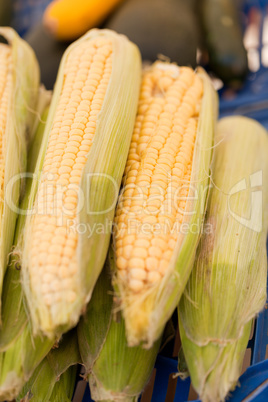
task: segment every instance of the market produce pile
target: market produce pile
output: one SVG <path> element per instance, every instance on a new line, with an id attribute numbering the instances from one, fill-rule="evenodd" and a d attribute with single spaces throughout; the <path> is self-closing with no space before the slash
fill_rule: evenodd
<path id="1" fill-rule="evenodd" d="M 69 46 L 62 57 L 53 94 L 40 83 L 40 70 L 34 51 L 12 28 L 1 27 L 0 62 L 0 169 L 1 173 L 0 254 L 1 323 L 0 328 L 0 400 L 71 401 L 78 371 L 83 365 L 85 379 L 89 382 L 92 399 L 98 401 L 137 401 L 149 380 L 159 351 L 169 338 L 172 315 L 177 311 L 184 363 L 194 387 L 203 401 L 223 401 L 237 385 L 254 318 L 264 307 L 266 299 L 268 210 L 268 133 L 257 121 L 236 115 L 218 120 L 218 95 L 207 72 L 201 67 L 193 68 L 161 60 L 143 66 L 139 47 L 125 36 L 110 29 L 91 29 Z"/>

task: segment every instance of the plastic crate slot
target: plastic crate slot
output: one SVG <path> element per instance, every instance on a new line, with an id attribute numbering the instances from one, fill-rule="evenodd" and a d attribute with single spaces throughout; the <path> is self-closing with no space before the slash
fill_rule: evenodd
<path id="1" fill-rule="evenodd" d="M 154 369 L 150 379 L 140 399 L 140 402 L 151 402 L 152 400 L 152 398 L 154 386 L 156 374 L 156 369 Z"/>
<path id="2" fill-rule="evenodd" d="M 81 380 L 77 383 L 73 399 L 73 402 L 82 402 L 83 400 L 83 399 L 87 385 L 87 382 L 83 380 Z"/>
<path id="3" fill-rule="evenodd" d="M 188 401 L 194 401 L 199 398 L 198 397 L 198 396 L 191 383 L 188 397 Z"/>
<path id="4" fill-rule="evenodd" d="M 243 362 L 241 374 L 239 375 L 243 374 L 250 365 L 251 361 L 252 350 L 249 347 L 246 351 Z"/>
<path id="5" fill-rule="evenodd" d="M 174 378 L 175 373 L 172 373 L 169 375 L 168 386 L 165 401 L 165 402 L 169 402 L 174 401 L 175 396 L 176 392 L 177 382 L 177 378 Z"/>

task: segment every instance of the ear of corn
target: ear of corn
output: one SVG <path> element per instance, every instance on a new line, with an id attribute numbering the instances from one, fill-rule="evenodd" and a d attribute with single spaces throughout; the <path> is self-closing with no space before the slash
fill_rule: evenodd
<path id="1" fill-rule="evenodd" d="M 115 205 L 130 143 L 137 107 L 141 68 L 140 54 L 136 46 L 123 37 L 107 30 L 92 30 L 68 48 L 62 60 L 53 97 L 37 168 L 41 175 L 39 185 L 32 191 L 35 213 L 27 218 L 23 251 L 23 284 L 35 332 L 41 331 L 49 336 L 60 334 L 76 324 L 83 308 L 90 298 L 93 288 L 104 263 L 108 248 Z"/>
<path id="2" fill-rule="evenodd" d="M 26 149 L 29 133 L 31 133 L 37 99 L 39 84 L 39 68 L 36 59 L 32 50 L 25 41 L 20 38 L 13 29 L 0 27 L 0 34 L 7 42 L 7 44 L 0 43 L 0 69 L 1 73 L 0 94 L 0 178 L 1 182 L 0 191 L 0 295 L 2 291 L 2 284 L 8 260 L 8 256 L 13 242 L 17 212 L 22 182 L 21 178 L 19 174 L 25 171 L 26 165 Z"/>
<path id="3" fill-rule="evenodd" d="M 215 122 L 217 115 L 217 96 L 206 73 L 201 68 L 195 72 L 189 68 L 166 63 L 157 62 L 144 73 L 137 116 L 123 182 L 124 186 L 120 196 L 116 213 L 114 242 L 115 246 L 117 271 L 114 280 L 114 285 L 119 297 L 126 325 L 127 336 L 129 345 L 136 345 L 143 341 L 145 347 L 150 347 L 162 332 L 164 327 L 177 305 L 191 271 L 206 204 L 206 198 Z"/>
<path id="4" fill-rule="evenodd" d="M 74 390 L 77 368 L 77 363 L 81 361 L 77 340 L 76 331 L 71 331 L 65 335 L 58 348 L 52 349 L 39 365 L 27 383 L 23 388 L 17 400 L 19 401 L 23 399 L 24 402 L 30 401 L 33 402 L 49 401 L 58 402 L 71 402 Z"/>
<path id="5" fill-rule="evenodd" d="M 239 377 L 244 355 L 249 337 L 253 317 L 264 307 L 266 296 L 267 259 L 266 254 L 268 187 L 268 137 L 264 128 L 252 120 L 244 117 L 229 117 L 221 120 L 218 125 L 212 177 L 213 182 L 204 229 L 204 233 L 199 244 L 194 267 L 179 306 L 179 325 L 183 350 L 190 373 L 193 385 L 204 401 L 222 401 L 229 391 L 236 383 Z"/>
<path id="6" fill-rule="evenodd" d="M 113 301 L 111 279 L 111 269 L 113 269 L 114 261 L 113 251 L 110 249 L 103 271 L 94 289 L 91 301 L 89 303 L 86 314 L 81 319 L 78 326 L 78 339 L 81 357 L 86 370 L 86 374 L 88 378 L 92 397 L 95 401 L 137 401 L 140 394 L 143 390 L 151 375 L 159 348 L 160 344 L 160 339 L 148 350 L 139 347 L 128 347 L 125 332 L 125 324 L 123 319 L 118 313 L 116 321 L 113 315 Z"/>
<path id="7" fill-rule="evenodd" d="M 30 176 L 26 179 L 25 194 L 20 206 L 21 212 L 18 217 L 15 235 L 15 243 L 17 248 L 12 255 L 11 262 L 5 274 L 3 292 L 3 318 L 2 325 L 0 329 L 0 401 L 11 400 L 16 397 L 25 383 L 30 377 L 37 366 L 49 351 L 53 345 L 54 341 L 38 336 L 34 337 L 32 333 L 32 327 L 25 309 L 21 285 L 20 270 L 20 262 L 19 245 L 23 236 L 23 231 L 25 220 L 25 215 L 22 211 L 27 211 L 29 204 L 32 180 Z M 44 129 L 44 122 L 47 112 L 45 110 L 30 149 L 27 170 L 29 174 L 33 173 Z M 47 102 L 50 100 L 45 96 Z"/>

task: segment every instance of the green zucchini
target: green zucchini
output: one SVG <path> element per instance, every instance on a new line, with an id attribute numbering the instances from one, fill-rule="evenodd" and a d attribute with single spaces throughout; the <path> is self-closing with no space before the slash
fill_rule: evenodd
<path id="1" fill-rule="evenodd" d="M 153 62 L 161 55 L 165 56 L 173 62 L 177 62 L 180 65 L 185 65 L 196 66 L 196 55 L 200 37 L 200 33 L 195 11 L 196 5 L 196 0 L 127 0 L 121 5 L 107 22 L 105 27 L 126 35 L 131 40 L 139 46 L 143 59 Z"/>
<path id="2" fill-rule="evenodd" d="M 55 83 L 60 62 L 64 52 L 70 43 L 68 42 L 62 42 L 58 41 L 54 38 L 48 33 L 46 31 L 41 22 L 31 29 L 26 35 L 24 39 L 27 41 L 34 51 L 40 66 L 41 81 L 45 86 L 49 90 L 53 89 Z"/>
<path id="3" fill-rule="evenodd" d="M 200 15 L 201 23 L 204 32 L 205 42 L 209 57 L 209 65 L 213 72 L 226 84 L 230 84 L 236 86 L 240 86 L 248 72 L 247 54 L 243 42 L 243 33 L 242 26 L 237 8 L 232 0 L 200 0 Z"/>
<path id="4" fill-rule="evenodd" d="M 0 0 L 0 26 L 9 26 L 11 22 L 12 14 L 12 0 Z"/>

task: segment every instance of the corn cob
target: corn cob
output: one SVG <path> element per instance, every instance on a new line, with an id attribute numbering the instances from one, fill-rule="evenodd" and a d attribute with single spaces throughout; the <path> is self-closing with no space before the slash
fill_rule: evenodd
<path id="1" fill-rule="evenodd" d="M 143 341 L 145 347 L 150 347 L 160 335 L 164 327 L 177 305 L 191 271 L 205 207 L 204 200 L 199 196 L 202 191 L 206 197 L 215 121 L 217 114 L 217 96 L 206 73 L 201 68 L 195 72 L 190 68 L 158 62 L 144 72 L 137 116 L 123 181 L 124 186 L 116 209 L 114 243 L 115 247 L 117 271 L 114 280 L 114 285 L 118 294 L 126 324 L 127 337 L 129 345 L 136 345 Z"/>
<path id="2" fill-rule="evenodd" d="M 92 398 L 96 401 L 121 401 L 128 402 L 137 401 L 139 396 L 149 379 L 155 362 L 160 345 L 160 339 L 148 350 L 139 347 L 128 347 L 125 332 L 125 324 L 123 319 L 119 313 L 115 321 L 112 292 L 111 273 L 114 269 L 114 254 L 112 248 L 110 248 L 104 268 L 94 289 L 91 301 L 89 303 L 86 314 L 82 317 L 78 325 L 78 340 L 81 357 L 86 370 L 86 376 L 89 382 Z"/>
<path id="3" fill-rule="evenodd" d="M 15 236 L 16 249 L 12 255 L 11 261 L 4 278 L 3 295 L 3 316 L 2 325 L 0 329 L 0 401 L 10 400 L 16 397 L 25 383 L 30 377 L 37 366 L 52 347 L 54 342 L 45 338 L 37 337 L 33 337 L 31 324 L 25 309 L 20 278 L 20 258 L 19 247 L 23 233 L 23 229 L 25 221 L 25 215 L 23 212 L 31 208 L 31 190 L 33 181 L 31 175 L 34 171 L 38 153 L 42 138 L 45 125 L 43 124 L 47 114 L 47 109 L 42 114 L 41 109 L 49 103 L 49 97 L 47 93 L 43 93 L 42 97 L 40 113 L 42 118 L 31 146 L 27 166 L 28 178 L 26 179 L 25 194 L 20 206 L 20 212 L 17 222 Z"/>
<path id="4" fill-rule="evenodd" d="M 116 199 L 126 160 L 135 118 L 138 97 L 141 67 L 140 55 L 137 47 L 122 36 L 107 30 L 92 30 L 69 47 L 63 57 L 60 68 L 44 135 L 44 139 L 37 164 L 41 176 L 35 199 L 35 213 L 28 217 L 26 223 L 22 262 L 22 270 L 23 284 L 35 332 L 41 331 L 49 336 L 60 334 L 76 324 L 83 308 L 90 298 L 93 288 L 104 263 L 108 247 Z"/>
<path id="5" fill-rule="evenodd" d="M 0 35 L 5 39 L 7 43 L 0 43 L 0 74 L 1 78 L 0 87 L 0 178 L 1 182 L 0 191 L 0 296 L 2 292 L 2 284 L 8 260 L 8 256 L 13 242 L 17 212 L 22 182 L 20 174 L 25 171 L 26 165 L 26 154 L 27 136 L 31 132 L 34 119 L 34 111 L 36 106 L 39 84 L 39 68 L 36 59 L 32 50 L 16 33 L 13 29 L 0 27 Z M 0 298 L 0 309 L 1 307 L 1 296 Z"/>
<path id="6" fill-rule="evenodd" d="M 65 335 L 58 348 L 52 349 L 39 365 L 28 382 L 23 388 L 17 400 L 18 402 L 22 400 L 25 402 L 29 401 L 34 402 L 41 402 L 45 401 L 58 402 L 71 402 L 74 390 L 77 370 L 77 363 L 81 361 L 77 340 L 76 331 L 73 330 Z"/>
<path id="7" fill-rule="evenodd" d="M 203 234 L 198 248 L 194 267 L 179 306 L 179 324 L 182 346 L 193 384 L 203 401 L 223 401 L 230 389 L 235 386 L 239 376 L 250 333 L 253 318 L 264 306 L 266 298 L 266 286 L 267 264 L 266 252 L 268 189 L 268 137 L 264 128 L 253 120 L 243 117 L 229 117 L 221 120 L 218 125 L 212 177 L 213 182 Z"/>

